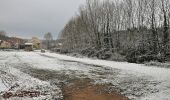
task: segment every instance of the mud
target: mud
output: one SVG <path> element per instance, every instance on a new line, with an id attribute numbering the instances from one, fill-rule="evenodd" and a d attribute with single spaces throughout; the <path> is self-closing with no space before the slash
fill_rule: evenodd
<path id="1" fill-rule="evenodd" d="M 101 85 L 99 84 L 95 85 L 91 83 L 89 79 L 85 79 L 83 80 L 77 80 L 73 81 L 69 84 L 64 86 L 63 88 L 63 92 L 64 100 L 129 100 L 128 98 L 114 91 L 109 92 L 107 89 L 108 89 L 109 84 L 105 84 Z"/>

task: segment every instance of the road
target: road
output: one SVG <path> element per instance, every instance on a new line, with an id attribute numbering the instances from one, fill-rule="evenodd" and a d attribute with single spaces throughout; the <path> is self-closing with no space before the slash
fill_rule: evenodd
<path id="1" fill-rule="evenodd" d="M 85 93 L 90 93 L 91 98 L 96 96 L 96 91 L 100 92 L 100 96 L 95 98 L 100 98 L 100 99 L 108 97 L 107 100 L 112 100 L 114 97 L 118 99 L 122 98 L 127 99 L 126 96 L 130 99 L 141 100 L 166 100 L 170 99 L 170 75 L 167 75 L 170 73 L 170 69 L 166 68 L 159 68 L 154 66 L 150 67 L 142 65 L 136 64 L 131 64 L 124 62 L 115 62 L 111 61 L 97 60 L 86 58 L 78 58 L 52 53 L 29 52 L 19 51 L 0 51 L 0 94 L 11 100 L 19 98 L 25 100 L 25 99 L 30 100 L 34 99 L 37 100 L 45 99 L 58 100 L 62 99 L 67 100 L 74 100 L 83 96 L 86 97 Z"/>

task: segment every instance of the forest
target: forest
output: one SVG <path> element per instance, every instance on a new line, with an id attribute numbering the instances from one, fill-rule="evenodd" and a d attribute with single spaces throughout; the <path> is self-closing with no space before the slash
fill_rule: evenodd
<path id="1" fill-rule="evenodd" d="M 170 0 L 87 0 L 85 5 L 83 5 L 79 8 L 79 12 L 73 17 L 70 20 L 65 26 L 61 32 L 59 38 L 62 39 L 62 53 L 78 53 L 90 57 L 96 57 L 100 59 L 106 59 L 120 61 L 126 61 L 134 63 L 142 63 L 148 61 L 155 61 L 164 62 L 169 60 L 169 47 L 170 49 L 169 40 L 169 35 L 170 13 Z"/>

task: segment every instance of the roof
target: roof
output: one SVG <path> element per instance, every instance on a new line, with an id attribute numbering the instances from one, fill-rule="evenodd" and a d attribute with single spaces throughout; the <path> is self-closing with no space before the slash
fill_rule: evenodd
<path id="1" fill-rule="evenodd" d="M 33 45 L 33 43 L 25 43 L 25 45 Z"/>

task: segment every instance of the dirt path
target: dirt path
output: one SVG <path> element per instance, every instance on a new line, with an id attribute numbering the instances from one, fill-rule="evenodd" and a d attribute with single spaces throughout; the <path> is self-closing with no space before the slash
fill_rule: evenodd
<path id="1" fill-rule="evenodd" d="M 11 73 L 11 72 L 20 79 L 28 80 L 33 79 L 39 80 L 36 84 L 33 84 L 33 87 L 43 87 L 39 89 L 42 91 L 41 89 L 45 90 L 50 90 L 46 92 L 49 93 L 54 93 L 54 95 L 48 96 L 51 98 L 55 97 L 59 100 L 72 100 L 125 100 L 129 99 L 125 97 L 128 97 L 134 100 L 139 100 L 139 98 L 144 97 L 144 99 L 147 94 L 151 94 L 158 93 L 159 91 L 159 87 L 161 83 L 158 81 L 152 80 L 152 77 L 150 77 L 144 74 L 139 74 L 135 72 L 131 72 L 124 70 L 119 69 L 106 66 L 102 66 L 72 61 L 62 60 L 49 56 L 50 54 L 46 56 L 42 55 L 32 52 L 26 53 L 28 52 L 19 52 L 17 53 L 15 52 L 10 54 L 8 53 L 4 53 L 5 55 L 9 55 L 9 58 L 3 58 L 6 60 L 3 61 L 4 65 L 7 65 L 12 68 L 9 72 L 7 69 L 7 72 Z M 41 83 L 40 81 L 44 81 L 42 82 L 48 83 L 49 89 L 48 87 L 44 89 L 44 85 L 38 84 Z M 24 74 L 29 74 L 25 76 L 30 76 L 30 78 L 22 76 L 23 75 L 18 74 L 18 72 L 22 72 Z M 61 93 L 60 99 L 58 99 L 57 94 L 56 96 L 57 93 Z M 23 84 L 23 80 L 19 84 L 27 85 L 29 82 Z M 54 88 L 55 86 L 57 90 L 53 90 Z M 2 68 L 6 69 L 7 68 L 2 66 Z M 17 73 L 13 68 L 17 70 L 18 70 Z M 31 81 L 30 82 L 31 83 L 35 83 Z M 26 89 L 26 93 L 27 91 L 29 89 Z M 48 100 L 52 100 L 54 99 L 50 99 Z"/>
<path id="2" fill-rule="evenodd" d="M 37 54 L 32 54 L 37 56 L 34 57 L 36 58 L 28 58 L 21 59 L 21 63 L 16 66 L 12 66 L 19 69 L 23 72 L 26 73 L 35 78 L 45 81 L 49 82 L 51 85 L 55 85 L 61 89 L 64 100 L 76 100 L 76 98 L 78 98 L 77 100 L 126 100 L 128 99 L 124 96 L 129 96 L 130 94 L 131 99 L 135 99 L 135 97 L 139 97 L 143 95 L 145 91 L 139 91 L 141 90 L 145 90 L 152 93 L 158 91 L 155 89 L 150 88 L 151 85 L 156 85 L 151 83 L 148 79 L 142 76 L 143 77 L 137 77 L 133 75 L 129 74 L 118 69 L 115 69 L 105 66 L 90 65 L 82 63 L 59 60 L 55 58 L 41 55 Z M 85 82 L 87 77 L 88 78 L 90 79 L 90 82 Z M 36 62 L 37 57 L 42 58 L 37 61 Z M 19 56 L 19 58 L 22 58 L 24 56 Z M 120 93 L 122 94 L 124 95 L 120 95 Z M 82 82 L 80 81 L 85 80 Z M 82 84 L 77 84 L 80 83 Z M 93 85 L 96 84 L 98 85 Z"/>
<path id="3" fill-rule="evenodd" d="M 84 78 L 76 77 L 76 75 L 67 75 L 65 71 L 53 71 L 40 69 L 28 68 L 27 69 L 21 70 L 29 74 L 34 77 L 44 81 L 50 81 L 51 84 L 56 84 L 54 85 L 60 86 L 62 92 L 63 98 L 63 100 L 129 100 L 128 98 L 115 91 L 114 92 L 114 88 L 109 88 L 113 85 L 109 84 L 94 84 L 94 80 L 87 78 L 85 78 L 86 76 Z M 72 73 L 74 73 L 73 71 Z M 70 77 L 71 76 L 73 77 Z"/>

